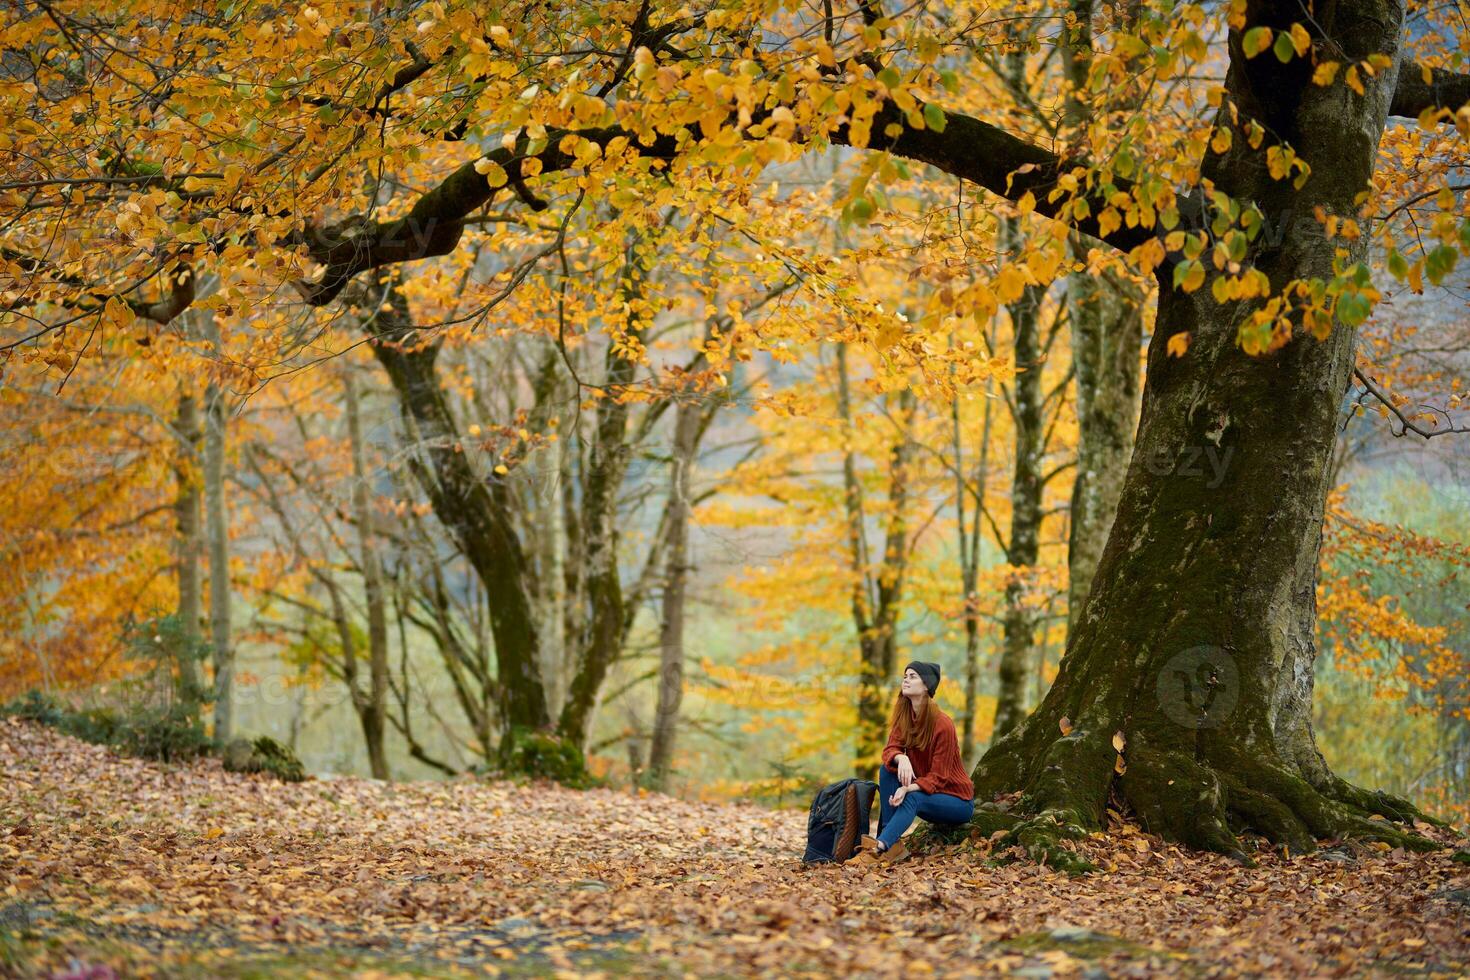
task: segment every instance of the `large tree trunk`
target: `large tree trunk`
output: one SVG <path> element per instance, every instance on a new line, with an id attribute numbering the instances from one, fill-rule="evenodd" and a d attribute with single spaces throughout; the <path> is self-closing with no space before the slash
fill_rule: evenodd
<path id="1" fill-rule="evenodd" d="M 1041 705 L 1023 724 L 992 746 L 973 772 L 978 800 L 1022 790 L 1018 812 L 1031 815 L 1009 838 L 1066 865 L 1076 860 L 1056 839 L 1099 824 L 1115 780 L 1115 732 L 1126 738 L 1126 769 L 1115 788 L 1149 829 L 1188 844 L 1245 858 L 1235 833 L 1249 827 L 1296 852 L 1312 848 L 1314 839 L 1354 833 L 1420 847 L 1428 842 L 1368 817 L 1371 811 L 1402 819 L 1416 814 L 1407 803 L 1354 788 L 1331 774 L 1316 748 L 1310 724 L 1318 553 L 1337 413 L 1352 371 L 1354 330 L 1339 322 L 1325 341 L 1299 335 L 1273 354 L 1249 357 L 1237 343 L 1237 326 L 1259 301 L 1221 306 L 1207 286 L 1189 294 L 1175 289 L 1169 265 L 1161 266 L 1158 325 L 1149 352 L 1141 422 L 1116 517 L 1083 617 L 1072 634 L 1056 681 Z M 1350 63 L 1382 51 L 1394 64 L 1368 80 L 1365 98 L 1310 83 L 1311 62 L 1242 57 L 1239 31 L 1232 31 L 1227 97 L 1240 116 L 1232 123 L 1228 105 L 1216 125 L 1234 129 L 1232 150 L 1206 157 L 1201 176 L 1237 200 L 1256 202 L 1268 220 L 1286 224 L 1279 244 L 1256 238 L 1249 258 L 1278 290 L 1295 278 L 1332 279 L 1335 251 L 1346 249 L 1352 261 L 1365 259 L 1368 241 L 1326 238 L 1317 222 L 1285 220 L 1289 215 L 1357 217 L 1356 195 L 1367 186 L 1398 72 L 1402 5 L 1364 0 L 1318 10 L 1320 25 Z M 1291 145 L 1314 168 L 1302 189 L 1272 178 L 1245 134 L 1252 120 Z M 1252 3 L 1247 24 L 1288 28 L 1299 9 Z M 1167 340 L 1182 330 L 1193 338 L 1185 357 L 1169 356 Z M 983 820 L 1000 819 L 985 806 Z"/>
<path id="2" fill-rule="evenodd" d="M 369 681 L 366 696 L 359 698 L 361 689 L 354 685 L 353 693 L 369 756 L 373 778 L 391 780 L 385 746 L 389 681 L 388 670 L 388 633 L 383 576 L 374 530 L 375 523 L 369 498 L 358 392 L 353 368 L 349 363 L 342 373 L 350 445 L 352 474 L 351 503 L 359 540 L 360 561 L 363 575 L 368 624 Z"/>
<path id="3" fill-rule="evenodd" d="M 1043 439 L 1041 370 L 1040 309 L 1044 288 L 1028 284 L 1008 309 L 1013 329 L 1013 349 L 1017 374 L 1012 397 L 1015 451 L 1011 497 L 1011 523 L 1006 558 L 1012 569 L 1004 592 L 1003 637 L 998 673 L 997 703 L 991 739 L 998 739 L 1019 724 L 1024 716 L 1026 683 L 1033 654 L 1036 623 L 1035 610 L 1028 605 L 1027 594 L 1038 559 L 1042 512 L 1042 489 L 1041 459 Z M 1000 233 L 1003 254 L 1013 251 L 1020 237 L 1015 219 L 1004 219 Z"/>
<path id="4" fill-rule="evenodd" d="M 676 739 L 678 715 L 683 693 L 684 619 L 688 563 L 688 526 L 692 509 L 690 477 L 701 428 L 702 413 L 697 401 L 680 403 L 676 413 L 669 511 L 669 526 L 660 636 L 660 665 L 657 701 L 649 758 L 649 778 L 652 789 L 667 790 Z"/>

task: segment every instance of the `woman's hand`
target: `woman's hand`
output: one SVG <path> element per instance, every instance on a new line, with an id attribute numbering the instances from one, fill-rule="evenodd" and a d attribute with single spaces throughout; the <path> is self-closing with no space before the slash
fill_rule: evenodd
<path id="1" fill-rule="evenodd" d="M 897 766 L 897 773 L 899 781 L 903 787 L 909 787 L 913 782 L 915 777 L 911 762 L 906 754 L 899 754 L 895 759 Z"/>
<path id="2" fill-rule="evenodd" d="M 904 798 L 912 787 L 910 786 L 900 786 L 892 795 L 888 802 L 895 807 L 901 804 Z"/>

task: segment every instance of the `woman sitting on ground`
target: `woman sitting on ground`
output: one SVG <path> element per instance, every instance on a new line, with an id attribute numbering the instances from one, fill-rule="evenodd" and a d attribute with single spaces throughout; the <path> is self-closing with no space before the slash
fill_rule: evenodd
<path id="1" fill-rule="evenodd" d="M 901 837 L 917 816 L 936 823 L 967 823 L 973 816 L 974 787 L 961 759 L 954 722 L 932 700 L 940 680 L 939 664 L 915 661 L 906 666 L 890 719 L 890 733 L 882 754 L 882 766 L 879 777 L 880 811 L 877 838 L 864 834 L 856 861 L 866 864 L 897 862 L 907 855 Z"/>

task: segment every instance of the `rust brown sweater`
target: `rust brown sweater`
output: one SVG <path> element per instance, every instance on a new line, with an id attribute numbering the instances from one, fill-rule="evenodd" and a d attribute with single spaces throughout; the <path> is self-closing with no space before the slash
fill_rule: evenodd
<path id="1" fill-rule="evenodd" d="M 928 747 L 923 751 L 901 745 L 899 726 L 894 725 L 882 753 L 882 764 L 891 772 L 897 774 L 896 755 L 906 754 L 911 762 L 918 788 L 925 793 L 946 793 L 968 801 L 974 798 L 973 784 L 961 760 L 955 726 L 951 718 L 931 703 L 930 710 L 936 713 L 934 731 Z"/>

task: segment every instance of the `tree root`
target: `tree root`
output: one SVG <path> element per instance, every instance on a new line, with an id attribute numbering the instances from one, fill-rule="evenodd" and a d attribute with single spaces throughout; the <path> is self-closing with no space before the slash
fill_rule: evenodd
<path id="1" fill-rule="evenodd" d="M 1087 829 L 1072 820 L 1076 815 L 1070 811 L 1047 811 L 1018 824 L 996 843 L 998 848 L 1021 847 L 1032 860 L 1072 876 L 1077 876 L 1099 870 L 1097 866 L 1075 851 L 1063 845 L 1062 840 L 1079 840 L 1087 837 Z M 1006 863 L 1015 858 L 1003 858 L 999 863 Z"/>
<path id="2" fill-rule="evenodd" d="M 1141 742 L 1130 747 L 1127 769 L 1120 782 L 1121 791 L 1137 812 L 1145 829 L 1196 848 L 1226 855 L 1246 866 L 1254 865 L 1227 824 L 1224 793 L 1216 773 L 1181 752 L 1156 750 Z"/>
<path id="3" fill-rule="evenodd" d="M 926 822 L 906 838 L 910 849 L 919 853 L 926 853 L 932 850 L 966 843 L 979 835 L 979 829 L 973 821 L 966 824 L 936 824 Z"/>
<path id="4" fill-rule="evenodd" d="M 1252 761 L 1245 766 L 1248 784 L 1287 805 L 1306 827 L 1314 840 L 1349 837 L 1380 841 L 1414 851 L 1427 851 L 1439 849 L 1441 845 L 1412 831 L 1399 829 L 1385 820 L 1373 820 L 1365 808 L 1324 795 L 1304 779 L 1289 772 L 1281 765 L 1263 761 Z"/>
<path id="5" fill-rule="evenodd" d="M 1324 795 L 1370 814 L 1379 814 L 1399 823 L 1412 824 L 1416 821 L 1421 821 L 1442 829 L 1453 829 L 1449 823 L 1425 813 L 1405 799 L 1381 791 L 1362 789 L 1335 775 L 1331 775 L 1327 785 L 1318 788 Z"/>
<path id="6" fill-rule="evenodd" d="M 1226 787 L 1228 812 L 1239 819 L 1244 830 L 1254 828 L 1274 844 L 1286 847 L 1290 853 L 1307 853 L 1314 849 L 1315 841 L 1306 826 L 1286 804 L 1266 794 L 1250 788 L 1230 776 L 1222 781 Z"/>
<path id="7" fill-rule="evenodd" d="M 1053 740 L 1043 754 L 1041 767 L 1023 793 L 1019 806 L 1022 812 L 1039 815 L 1056 814 L 1059 823 L 1094 829 L 1100 826 L 1100 821 L 1114 773 L 1113 768 L 1117 754 L 1111 744 L 1111 733 L 1092 731 L 1079 727 Z"/>
<path id="8" fill-rule="evenodd" d="M 1135 806 L 1147 829 L 1191 846 L 1227 855 L 1245 864 L 1251 864 L 1226 820 L 1232 817 L 1242 830 L 1254 830 L 1292 854 L 1314 851 L 1318 840 L 1349 837 L 1380 841 L 1415 851 L 1433 850 L 1441 846 L 1426 837 L 1370 817 L 1362 807 L 1325 796 L 1303 779 L 1272 760 L 1262 760 L 1243 750 L 1232 751 L 1230 769 L 1208 767 L 1179 751 L 1155 751 L 1141 745 L 1131 752 L 1128 771 L 1121 782 L 1124 795 Z M 1409 810 L 1394 806 L 1389 812 L 1412 819 Z"/>
<path id="9" fill-rule="evenodd" d="M 1135 810 L 1145 830 L 1196 849 L 1223 854 L 1246 866 L 1255 866 L 1237 834 L 1256 832 L 1291 855 L 1312 852 L 1319 840 L 1350 838 L 1378 841 L 1415 851 L 1431 851 L 1443 846 L 1403 825 L 1419 820 L 1444 827 L 1409 803 L 1388 794 L 1362 790 L 1334 776 L 1330 784 L 1320 789 L 1280 761 L 1246 746 L 1215 746 L 1211 759 L 1195 758 L 1194 747 L 1156 746 L 1140 735 L 1126 747 L 1126 767 L 1118 782 L 1119 795 Z M 981 802 L 971 823 L 974 833 L 990 836 L 1005 831 L 996 841 L 997 849 L 1019 848 L 1032 859 L 1075 876 L 1097 868 L 1064 842 L 1083 839 L 1100 825 L 1117 759 L 1109 734 L 1075 729 L 1051 741 L 1043 751 L 1013 813 Z"/>
<path id="10" fill-rule="evenodd" d="M 1025 820 L 1022 816 L 999 809 L 993 805 L 977 803 L 970 824 L 980 835 L 988 838 L 998 831 L 1010 831 Z"/>

